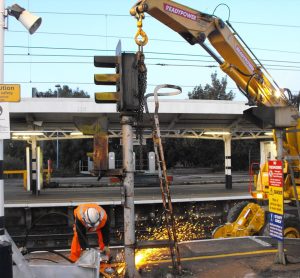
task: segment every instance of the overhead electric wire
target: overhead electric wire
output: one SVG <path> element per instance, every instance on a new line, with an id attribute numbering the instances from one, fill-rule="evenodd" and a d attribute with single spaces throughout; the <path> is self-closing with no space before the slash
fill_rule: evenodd
<path id="1" fill-rule="evenodd" d="M 61 57 L 68 58 L 66 57 L 75 58 L 92 58 L 95 56 L 93 55 L 88 55 L 56 54 L 40 54 L 10 53 L 6 53 L 5 56 L 14 56 L 35 57 Z M 190 57 L 196 57 L 198 56 L 208 58 L 212 60 L 208 61 L 210 60 L 197 60 L 173 58 L 153 57 L 147 57 L 147 60 L 158 60 L 175 61 L 196 62 L 214 62 L 214 60 L 208 55 L 199 55 L 181 54 L 177 54 L 178 56 L 180 55 Z M 269 62 L 283 63 L 294 64 L 300 64 L 300 61 L 279 60 L 269 59 L 263 59 L 260 61 Z M 292 67 L 294 66 L 286 65 L 265 65 L 268 66 L 277 66 L 288 67 Z M 159 55 L 163 53 L 156 52 L 152 52 L 153 54 L 157 54 Z M 173 53 L 164 53 L 166 55 L 173 55 Z M 61 61 L 57 62 L 60 63 Z"/>
<path id="2" fill-rule="evenodd" d="M 102 49 L 86 48 L 82 48 L 64 47 L 56 47 L 38 46 L 30 46 L 29 49 L 38 49 L 55 50 L 65 50 L 82 51 L 99 51 L 103 52 L 106 51 L 111 52 L 115 52 L 115 50 L 113 48 L 112 50 L 106 49 Z M 28 49 L 28 46 L 12 45 L 5 45 L 5 48 L 17 48 Z"/>
<path id="3" fill-rule="evenodd" d="M 11 64 L 90 64 L 93 62 L 91 61 L 36 61 L 7 61 L 4 63 Z M 18 54 L 9 53 L 11 54 L 4 54 L 7 56 L 13 56 L 36 57 L 57 57 L 62 58 L 60 57 L 69 58 L 94 58 L 90 55 L 81 55 L 59 54 L 22 54 L 16 53 Z M 172 66 L 176 67 L 180 66 L 187 67 L 206 67 L 211 68 L 218 67 L 218 65 L 207 65 L 191 64 L 157 63 L 146 63 L 150 66 Z M 147 60 L 173 61 L 182 62 L 192 62 L 211 63 L 215 61 L 202 60 L 170 58 L 154 57 L 148 57 Z M 284 70 L 289 69 L 289 71 L 298 71 L 299 67 L 295 65 L 271 64 L 265 64 L 269 69 L 276 70 Z M 300 64 L 300 62 L 295 61 L 281 60 L 275 60 L 267 59 L 262 61 L 267 61 L 279 63 L 296 64 Z M 185 55 L 189 57 L 191 55 L 187 54 Z M 210 56 L 206 56 L 207 58 L 211 58 Z M 199 55 L 194 55 L 197 56 Z"/>
<path id="4" fill-rule="evenodd" d="M 79 61 L 29 61 L 31 62 L 25 61 L 6 61 L 3 63 L 8 64 L 84 64 L 89 65 L 93 63 L 91 62 Z M 209 65 L 189 64 L 184 64 L 164 63 L 147 63 L 148 66 L 152 66 L 173 67 L 186 67 L 207 68 L 219 68 L 219 66 L 217 65 Z M 295 66 L 283 65 L 266 65 L 269 69 L 274 70 L 280 70 L 299 71 L 300 69 L 300 65 L 299 67 Z M 169 60 L 167 59 L 160 59 L 163 60 Z M 208 61 L 202 61 L 205 62 L 210 62 Z"/>
<path id="5" fill-rule="evenodd" d="M 83 82 L 65 81 L 34 81 L 30 80 L 32 81 L 19 81 L 16 83 L 25 84 L 58 84 L 75 85 L 96 85 L 92 82 Z M 198 86 L 199 86 L 199 84 L 197 85 L 180 85 L 180 87 L 187 88 L 194 88 Z M 155 87 L 159 85 L 160 84 L 154 84 L 148 83 L 147 86 L 151 87 Z M 234 87 L 228 87 L 225 89 L 232 90 L 238 90 L 238 88 Z M 290 90 L 293 92 L 299 92 L 299 90 Z M 14 83 L 11 79 L 9 82 L 10 83 Z"/>
<path id="6" fill-rule="evenodd" d="M 235 21 L 231 21 L 232 23 L 239 24 L 255 25 L 264 26 L 276 27 L 291 28 L 300 28 L 300 25 L 295 25 L 279 24 L 270 23 L 256 22 L 251 22 Z"/>
<path id="7" fill-rule="evenodd" d="M 32 46 L 12 45 L 5 45 L 5 48 L 20 48 L 28 50 L 29 49 L 35 49 L 56 50 L 62 50 L 83 51 L 90 51 L 109 52 L 115 52 L 115 49 L 108 49 L 88 48 L 83 48 L 63 47 L 57 47 L 37 46 Z M 188 56 L 195 57 L 199 56 L 200 57 L 211 57 L 210 55 L 200 54 L 194 54 L 188 53 L 190 54 L 182 53 L 165 52 L 145 51 L 143 52 L 146 54 L 150 54 L 169 55 Z M 251 48 L 253 49 L 267 51 L 272 52 L 276 52 L 294 54 L 300 54 L 300 52 L 294 51 L 288 51 L 275 49 L 255 48 Z M 132 53 L 135 51 L 128 51 L 128 53 Z"/>
<path id="8" fill-rule="evenodd" d="M 71 33 L 53 32 L 47 32 L 39 31 L 38 34 L 49 35 L 57 35 L 70 36 L 74 36 L 79 37 L 77 36 L 90 37 L 96 37 L 107 38 L 124 39 L 128 39 L 132 40 L 133 38 L 133 36 L 117 36 L 94 34 L 75 33 Z M 162 39 L 152 38 L 153 41 L 169 42 L 176 43 L 187 43 L 183 40 L 179 41 L 180 40 L 176 40 Z M 27 33 L 26 31 L 18 30 L 11 30 L 8 32 L 21 33 Z"/>
<path id="9" fill-rule="evenodd" d="M 91 51 L 104 52 L 115 52 L 115 50 L 101 49 L 58 47 L 45 47 L 23 46 L 13 46 L 9 45 L 4 48 L 23 48 L 28 51 L 34 49 L 57 50 Z M 54 32 L 39 32 L 39 34 L 54 35 L 74 36 L 95 37 L 132 39 L 132 37 L 126 36 L 113 36 L 93 34 Z M 89 64 L 92 62 L 76 61 L 32 61 L 28 62 L 24 61 L 7 61 L 4 63 L 27 64 Z M 217 65 L 202 65 L 165 63 L 150 63 L 149 66 L 176 67 L 198 67 L 217 68 Z M 131 17 L 128 15 L 88 13 L 56 12 L 39 12 L 39 13 L 63 15 L 73 15 L 96 16 L 114 16 Z M 144 52 L 148 54 L 181 56 L 188 57 L 201 57 L 212 58 L 208 55 L 174 53 L 168 52 Z M 52 57 L 89 58 L 94 56 L 82 55 L 70 55 L 62 54 L 58 55 L 44 54 L 46 55 L 27 53 L 26 56 L 31 57 L 39 57 L 37 56 Z M 300 28 L 300 26 L 294 25 L 288 25 L 264 23 L 252 22 L 245 22 L 231 21 L 234 23 L 241 24 L 262 25 L 278 27 L 296 28 Z M 293 72 L 297 72 L 300 67 L 289 65 L 264 65 L 273 70 L 287 70 Z M 148 60 L 174 61 L 193 62 L 199 62 L 208 63 L 214 61 L 196 60 L 184 59 L 147 57 Z M 254 49 L 265 51 L 285 53 L 296 54 L 300 54 L 300 52 L 259 48 L 251 48 Z M 261 60 L 264 61 L 280 63 L 299 64 L 300 62 L 295 61 L 265 60 Z M 187 43 L 183 40 L 169 40 L 156 38 L 152 38 L 152 40 L 167 42 L 174 42 Z M 25 54 L 14 54 L 10 53 L 4 55 L 11 56 L 25 56 Z M 8 30 L 11 32 L 24 32 L 26 31 Z M 73 84 L 94 84 L 92 83 L 79 83 L 77 82 Z M 39 83 L 37 82 L 27 82 L 30 83 Z"/>
<path id="10" fill-rule="evenodd" d="M 110 17 L 108 16 L 115 17 L 132 17 L 131 15 L 127 14 L 122 14 L 94 13 L 71 12 L 67 12 L 47 11 L 34 11 L 34 13 L 41 14 L 63 15 L 74 15 L 93 16 L 103 16 Z M 275 27 L 294 28 L 300 28 L 300 25 L 279 24 L 273 23 L 256 22 L 240 21 L 233 21 L 231 20 L 232 23 L 238 24 L 253 25 L 266 26 Z M 150 16 L 149 19 L 152 19 Z"/>
<path id="11" fill-rule="evenodd" d="M 40 14 L 46 14 L 63 15 L 75 15 L 92 16 L 104 16 L 121 17 L 132 17 L 132 16 L 128 14 L 129 15 L 121 14 L 113 14 L 95 13 L 91 13 L 73 12 L 59 12 L 41 11 L 33 11 L 33 13 Z"/>
<path id="12" fill-rule="evenodd" d="M 62 50 L 83 51 L 90 51 L 109 52 L 115 52 L 115 49 L 108 49 L 88 48 L 83 48 L 63 47 L 57 47 L 37 46 L 32 46 L 12 45 L 6 45 L 5 48 L 20 48 L 28 50 L 29 49 L 37 49 L 58 50 Z M 150 54 L 169 55 L 188 56 L 211 57 L 210 55 L 200 54 L 194 54 L 188 53 L 190 54 L 183 53 L 163 52 L 148 51 L 144 51 L 145 54 Z M 256 48 L 256 49 L 273 52 L 281 52 L 295 54 L 300 54 L 300 52 L 293 52 L 289 51 L 272 49 Z M 130 52 L 135 52 L 133 51 L 127 51 Z"/>

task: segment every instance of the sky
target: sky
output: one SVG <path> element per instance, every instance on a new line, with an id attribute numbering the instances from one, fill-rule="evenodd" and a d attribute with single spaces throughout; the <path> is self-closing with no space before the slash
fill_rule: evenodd
<path id="1" fill-rule="evenodd" d="M 53 0 L 49 1 L 31 0 L 19 0 L 17 4 L 42 17 L 42 24 L 35 34 L 29 35 L 20 23 L 10 16 L 8 20 L 8 28 L 5 32 L 4 53 L 4 82 L 11 84 L 21 84 L 21 97 L 31 97 L 32 88 L 36 88 L 39 92 L 44 92 L 50 89 L 55 90 L 56 85 L 67 85 L 74 90 L 78 88 L 89 93 L 93 99 L 95 92 L 108 91 L 114 91 L 114 86 L 110 88 L 94 85 L 94 73 L 110 73 L 110 71 L 94 67 L 93 60 L 94 55 L 113 55 L 118 41 L 122 41 L 122 50 L 126 52 L 131 51 L 135 52 L 138 48 L 134 41 L 134 37 L 137 30 L 135 19 L 128 14 L 135 1 L 117 0 L 106 1 L 102 0 Z M 182 4 L 205 13 L 214 14 L 224 20 L 229 18 L 229 9 L 223 5 L 214 10 L 222 2 L 230 8 L 230 21 L 239 34 L 267 69 L 280 87 L 288 88 L 294 93 L 299 93 L 300 53 L 300 19 L 299 15 L 300 5 L 300 0 L 218 0 L 203 0 L 199 1 L 185 0 L 177 0 Z M 181 86 L 184 92 L 175 98 L 186 99 L 195 86 L 210 84 L 211 80 L 210 75 L 216 71 L 220 79 L 226 75 L 218 68 L 217 63 L 198 45 L 191 46 L 178 34 L 147 14 L 143 24 L 143 29 L 149 37 L 149 42 L 144 48 L 148 73 L 148 82 L 147 93 L 152 93 L 156 85 L 168 83 Z M 237 89 L 234 82 L 228 77 L 228 90 L 233 90 L 236 96 L 235 100 L 247 101 Z M 5 1 L 5 7 L 16 3 L 15 1 Z"/>

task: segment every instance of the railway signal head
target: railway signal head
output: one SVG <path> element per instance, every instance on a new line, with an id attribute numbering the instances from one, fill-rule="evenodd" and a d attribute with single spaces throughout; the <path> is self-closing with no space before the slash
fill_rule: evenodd
<path id="1" fill-rule="evenodd" d="M 118 56 L 94 56 L 94 64 L 96 67 L 109 68 L 115 68 L 115 74 L 94 74 L 94 81 L 96 85 L 116 85 L 116 92 L 99 92 L 95 93 L 95 99 L 96 103 L 117 103 L 117 110 L 125 113 L 127 112 L 132 113 L 137 112 L 140 106 L 140 103 L 138 95 L 139 86 L 138 77 L 139 72 L 138 71 L 137 59 L 136 54 L 130 53 L 122 53 Z"/>
<path id="2" fill-rule="evenodd" d="M 115 68 L 116 72 L 115 74 L 94 74 L 94 83 L 97 85 L 116 85 L 116 92 L 96 92 L 95 95 L 95 102 L 98 103 L 115 103 L 119 101 L 120 91 L 120 84 L 119 63 L 120 57 L 116 56 L 94 56 L 94 64 L 96 67 L 107 68 Z"/>

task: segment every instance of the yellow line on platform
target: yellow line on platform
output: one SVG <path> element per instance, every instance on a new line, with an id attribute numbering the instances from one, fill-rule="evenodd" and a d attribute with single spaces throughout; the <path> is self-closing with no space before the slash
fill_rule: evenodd
<path id="1" fill-rule="evenodd" d="M 191 261 L 209 259 L 215 259 L 219 258 L 232 257 L 249 255 L 260 254 L 275 253 L 279 250 L 272 250 L 268 249 L 266 250 L 252 251 L 246 252 L 242 252 L 226 254 L 214 255 L 201 256 L 195 257 L 185 258 L 181 258 L 181 261 Z M 147 264 L 167 263 L 172 262 L 173 261 L 169 259 L 167 260 L 151 261 L 147 261 Z"/>

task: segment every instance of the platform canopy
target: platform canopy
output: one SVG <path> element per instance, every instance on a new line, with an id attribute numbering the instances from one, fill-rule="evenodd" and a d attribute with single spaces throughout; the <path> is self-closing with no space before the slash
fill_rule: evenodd
<path id="1" fill-rule="evenodd" d="M 11 130 L 14 139 L 18 139 L 22 140 L 24 136 L 16 135 L 25 132 L 36 134 L 37 140 L 66 139 L 92 137 L 92 132 L 86 127 L 100 124 L 106 126 L 110 137 L 120 137 L 121 128 L 120 121 L 120 115 L 116 110 L 116 104 L 96 104 L 94 99 L 84 98 L 26 98 L 17 103 L 9 103 Z M 237 101 L 197 100 L 181 100 L 161 99 L 159 103 L 159 116 L 161 132 L 163 137 L 184 138 L 223 139 L 224 134 L 230 133 L 233 139 L 244 139 L 271 138 L 270 134 L 270 130 L 263 130 L 257 127 L 252 123 L 244 118 L 243 111 L 249 108 L 244 102 Z M 144 116 L 145 122 L 144 133 L 146 138 L 151 136 L 151 122 L 148 115 L 145 112 Z M 148 107 L 152 117 L 154 109 L 154 101 L 148 100 Z M 86 128 L 83 135 L 78 132 L 83 124 Z"/>

